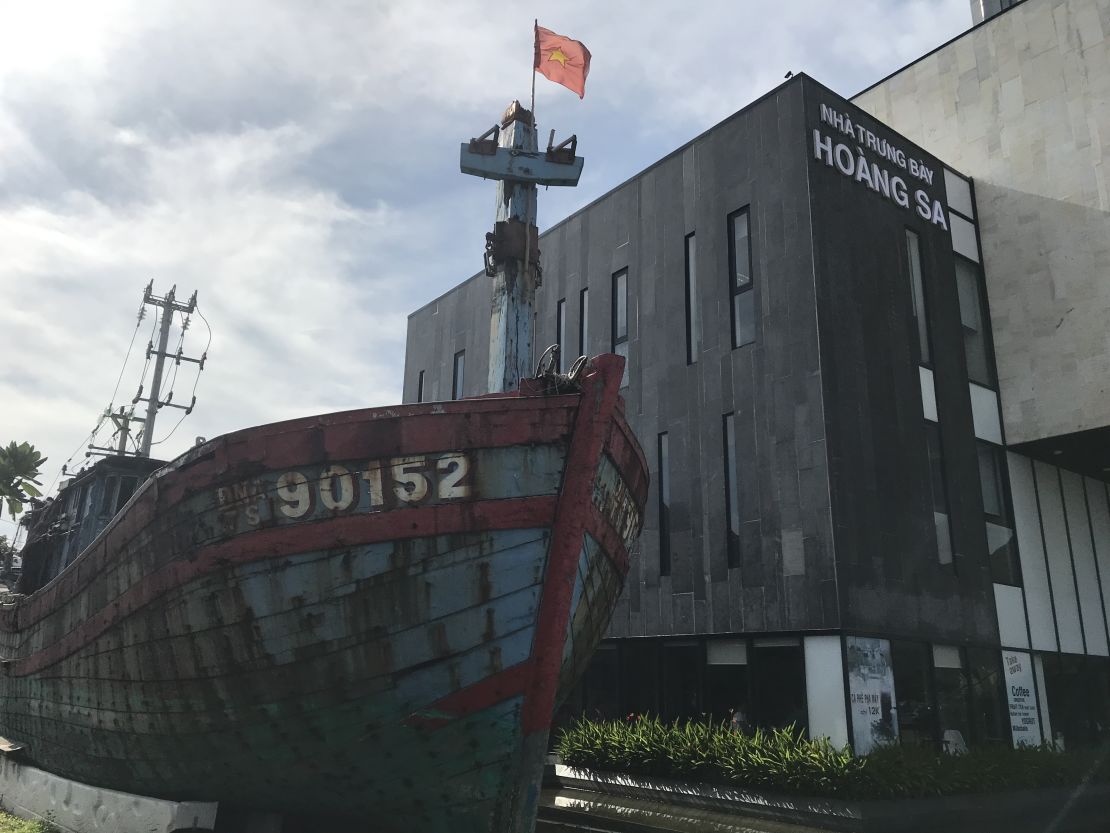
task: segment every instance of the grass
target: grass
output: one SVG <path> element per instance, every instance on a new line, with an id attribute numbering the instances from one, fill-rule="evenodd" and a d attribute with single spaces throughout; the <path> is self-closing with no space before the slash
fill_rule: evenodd
<path id="1" fill-rule="evenodd" d="M 894 745 L 882 748 L 865 757 L 854 757 L 848 749 L 836 749 L 825 739 L 807 740 L 801 730 L 792 728 L 745 734 L 727 725 L 692 721 L 668 723 L 652 717 L 636 717 L 623 721 L 579 721 L 561 733 L 556 747 L 564 764 L 585 769 L 688 780 L 789 794 L 859 799 L 919 798 L 949 795 L 1074 786 L 1084 781 L 1110 782 L 1110 756 L 1108 749 L 1062 753 L 1046 747 L 1016 749 L 1000 746 L 977 748 L 963 755 L 945 755 L 931 748 Z"/>
<path id="2" fill-rule="evenodd" d="M 6 812 L 0 811 L 0 833 L 57 833 L 57 829 L 54 825 L 40 820 L 30 821 L 19 818 Z"/>

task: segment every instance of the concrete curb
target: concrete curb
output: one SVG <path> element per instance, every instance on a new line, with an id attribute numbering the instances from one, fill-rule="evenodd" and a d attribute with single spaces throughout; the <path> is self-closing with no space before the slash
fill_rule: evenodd
<path id="1" fill-rule="evenodd" d="M 0 757 L 0 807 L 22 818 L 48 821 L 66 833 L 193 833 L 203 833 L 214 830 L 217 811 L 217 803 L 191 802 L 177 802 L 135 795 L 101 788 L 63 778 L 5 757 Z"/>
<path id="2" fill-rule="evenodd" d="M 951 796 L 929 799 L 858 801 L 790 796 L 681 781 L 581 770 L 557 764 L 551 766 L 547 782 L 558 787 L 593 794 L 593 799 L 604 795 L 658 802 L 668 806 L 713 811 L 853 833 L 934 833 L 942 829 L 947 833 L 979 833 L 1000 829 L 1011 833 L 1043 833 L 1047 828 L 1057 832 L 1105 829 L 1110 815 L 1110 785 L 1101 784 L 1073 790 L 1061 789 L 1026 790 L 1022 792 Z"/>

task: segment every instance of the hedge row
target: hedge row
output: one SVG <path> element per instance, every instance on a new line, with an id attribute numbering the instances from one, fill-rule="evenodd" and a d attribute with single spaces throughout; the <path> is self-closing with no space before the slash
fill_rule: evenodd
<path id="1" fill-rule="evenodd" d="M 962 755 L 946 755 L 926 747 L 890 745 L 863 757 L 854 757 L 848 749 L 836 749 L 825 739 L 807 740 L 802 731 L 792 728 L 743 734 L 728 725 L 692 721 L 667 723 L 655 718 L 639 717 L 624 721 L 579 721 L 561 732 L 556 748 L 564 764 L 578 768 L 695 781 L 782 793 L 855 799 L 906 798 L 1070 786 L 1089 780 L 1110 781 L 1110 756 L 1106 749 L 1063 753 L 1045 747 L 1016 749 L 1000 746 L 976 748 Z"/>

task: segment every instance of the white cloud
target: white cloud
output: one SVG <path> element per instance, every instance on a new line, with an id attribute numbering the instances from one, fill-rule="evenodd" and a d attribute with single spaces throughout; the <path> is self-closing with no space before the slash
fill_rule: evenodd
<path id="1" fill-rule="evenodd" d="M 779 83 L 786 70 L 805 71 L 848 95 L 953 35 L 969 23 L 966 0 L 757 3 L 572 2 L 499 8 L 476 2 L 322 2 L 118 0 L 89 3 L 39 1 L 8 15 L 0 35 L 0 321 L 0 440 L 31 440 L 50 454 L 50 476 L 92 425 L 114 386 L 143 286 L 152 278 L 159 293 L 175 283 L 181 295 L 195 289 L 215 333 L 195 412 L 163 450 L 175 455 L 195 437 L 314 411 L 387 403 L 399 399 L 406 314 L 476 271 L 492 211 L 492 185 L 458 175 L 455 147 L 492 124 L 510 98 L 528 96 L 532 19 L 586 42 L 595 56 L 584 102 L 540 77 L 536 92 L 540 128 L 578 133 L 588 169 L 579 189 L 543 193 L 540 224 L 548 226 Z M 200 321 L 190 331 L 186 349 L 202 350 L 206 330 Z M 133 361 L 117 399 L 129 400 L 140 364 Z M 192 368 L 183 368 L 175 402 L 187 398 Z M 156 437 L 173 425 L 176 415 L 162 413 Z M 145 350 L 148 318 L 135 348 Z"/>

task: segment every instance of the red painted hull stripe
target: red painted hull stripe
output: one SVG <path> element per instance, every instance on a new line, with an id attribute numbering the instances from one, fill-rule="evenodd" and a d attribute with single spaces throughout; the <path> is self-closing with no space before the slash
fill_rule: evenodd
<path id="1" fill-rule="evenodd" d="M 59 640 L 41 650 L 12 662 L 8 672 L 13 676 L 24 676 L 40 671 L 87 646 L 123 619 L 150 604 L 160 597 L 201 577 L 229 566 L 294 555 L 302 552 L 342 548 L 395 540 L 426 537 L 479 530 L 498 530 L 551 526 L 557 501 L 553 495 L 465 504 L 449 504 L 372 514 L 351 515 L 298 526 L 265 529 L 197 550 L 192 559 L 173 561 L 143 578 Z M 37 603 L 23 611 L 21 626 L 26 629 L 50 610 Z"/>
<path id="2" fill-rule="evenodd" d="M 531 661 L 525 661 L 488 677 L 468 687 L 452 693 L 420 711 L 408 716 L 404 721 L 409 725 L 432 729 L 440 728 L 463 716 L 474 714 L 512 697 L 520 695 L 524 691 L 531 668 Z"/>
<path id="3" fill-rule="evenodd" d="M 583 380 L 582 394 L 566 465 L 563 489 L 558 506 L 533 645 L 533 672 L 522 710 L 522 730 L 526 735 L 549 727 L 553 712 L 577 569 L 589 511 L 585 508 L 593 506 L 592 493 L 598 467 L 619 401 L 618 389 L 624 363 L 620 356 L 604 355 L 595 359 Z"/>

